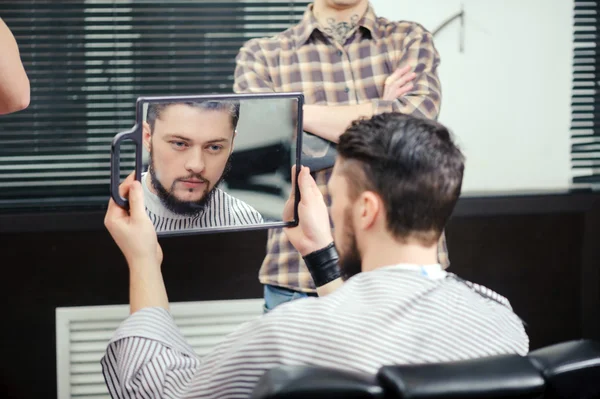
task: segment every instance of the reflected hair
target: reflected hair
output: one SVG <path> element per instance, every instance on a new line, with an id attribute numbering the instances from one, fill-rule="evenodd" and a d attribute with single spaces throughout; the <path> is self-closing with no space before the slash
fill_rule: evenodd
<path id="1" fill-rule="evenodd" d="M 184 102 L 152 103 L 149 104 L 147 114 L 146 121 L 149 125 L 152 133 L 154 130 L 156 120 L 161 118 L 162 113 L 169 107 L 175 105 L 186 105 L 192 107 L 196 107 L 205 110 L 225 111 L 229 113 L 231 119 L 231 123 L 234 130 L 237 128 L 240 114 L 240 103 L 237 101 L 220 101 L 206 100 L 208 101 Z"/>
<path id="2" fill-rule="evenodd" d="M 341 135 L 337 149 L 340 157 L 339 167 L 348 184 L 350 197 L 353 202 L 363 191 L 372 191 L 380 197 L 384 205 L 388 230 L 399 240 L 404 241 L 409 238 L 417 239 L 422 245 L 431 246 L 438 241 L 460 195 L 464 169 L 464 157 L 459 148 L 455 145 L 447 128 L 437 122 L 398 113 L 383 113 L 368 119 L 354 121 L 345 133 Z"/>

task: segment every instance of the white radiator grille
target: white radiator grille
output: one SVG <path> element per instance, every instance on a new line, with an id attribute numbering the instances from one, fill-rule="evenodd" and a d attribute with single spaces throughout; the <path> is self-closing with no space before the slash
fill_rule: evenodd
<path id="1" fill-rule="evenodd" d="M 119 325 L 129 314 L 129 305 L 69 307 L 56 308 L 57 399 L 83 398 L 88 399 L 109 398 L 99 362 L 112 335 Z M 246 300 L 236 300 L 170 303 L 170 309 L 175 321 L 190 344 L 200 356 L 205 355 L 226 336 L 242 324 L 262 314 L 263 299 L 250 299 Z"/>

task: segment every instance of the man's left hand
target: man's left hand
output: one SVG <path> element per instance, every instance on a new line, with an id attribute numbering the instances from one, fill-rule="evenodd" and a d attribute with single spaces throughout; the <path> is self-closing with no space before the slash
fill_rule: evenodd
<path id="1" fill-rule="evenodd" d="M 411 66 L 405 66 L 405 67 L 396 69 L 385 81 L 384 86 L 384 91 L 383 100 L 392 101 L 398 99 L 411 91 L 414 86 L 412 82 L 416 77 L 416 73 L 411 72 Z"/>

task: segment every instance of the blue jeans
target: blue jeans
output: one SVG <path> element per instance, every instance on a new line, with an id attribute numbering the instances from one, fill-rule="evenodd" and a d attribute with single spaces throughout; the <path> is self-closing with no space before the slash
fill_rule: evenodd
<path id="1" fill-rule="evenodd" d="M 265 303 L 262 310 L 266 313 L 283 303 L 298 299 L 303 298 L 310 296 L 317 296 L 317 294 L 299 292 L 286 288 L 270 285 L 264 285 L 264 295 Z"/>

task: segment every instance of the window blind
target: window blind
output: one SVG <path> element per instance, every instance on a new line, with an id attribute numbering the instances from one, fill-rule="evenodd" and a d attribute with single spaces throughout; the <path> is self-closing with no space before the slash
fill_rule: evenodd
<path id="1" fill-rule="evenodd" d="M 597 88 L 600 83 L 598 75 L 600 71 L 600 57 L 598 53 L 600 21 L 599 14 L 600 5 L 598 1 L 574 1 L 574 49 L 573 72 L 571 139 L 572 139 L 571 156 L 573 172 L 573 183 L 575 188 L 600 188 L 600 93 Z"/>
<path id="2" fill-rule="evenodd" d="M 13 212 L 17 209 L 43 210 L 63 208 L 74 209 L 105 206 L 109 195 L 110 143 L 116 133 L 130 129 L 134 124 L 136 98 L 142 96 L 232 93 L 235 58 L 243 43 L 253 37 L 269 36 L 284 30 L 301 20 L 308 1 L 209 1 L 197 0 L 161 2 L 157 1 L 82 0 L 65 2 L 24 0 L 7 1 L 0 2 L 0 15 L 15 35 L 31 85 L 31 103 L 27 110 L 0 117 L 0 211 Z M 121 166 L 124 174 L 133 170 L 133 144 L 122 146 Z"/>
<path id="3" fill-rule="evenodd" d="M 57 399 L 111 399 L 102 373 L 100 361 L 113 334 L 120 324 L 129 314 L 129 305 L 60 307 L 56 308 L 56 345 Z M 170 302 L 170 312 L 184 337 L 198 356 L 204 357 L 229 335 L 241 325 L 262 315 L 264 299 L 256 299 L 246 299 L 211 301 Z"/>

